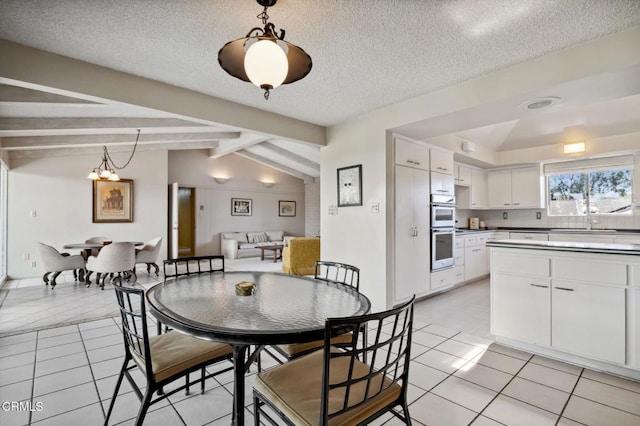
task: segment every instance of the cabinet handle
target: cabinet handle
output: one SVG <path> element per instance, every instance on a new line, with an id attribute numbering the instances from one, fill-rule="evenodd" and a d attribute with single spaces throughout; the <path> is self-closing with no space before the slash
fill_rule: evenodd
<path id="1" fill-rule="evenodd" d="M 555 289 L 560 290 L 573 292 L 575 290 L 571 288 L 559 287 L 555 287 Z"/>
<path id="2" fill-rule="evenodd" d="M 520 205 L 520 203 L 513 203 L 514 206 Z"/>
<path id="3" fill-rule="evenodd" d="M 533 283 L 530 283 L 531 286 L 542 288 L 548 288 L 548 286 L 546 285 L 537 284 Z"/>
<path id="4" fill-rule="evenodd" d="M 534 238 L 530 236 L 526 236 L 522 238 L 525 239 L 531 240 Z"/>
<path id="5" fill-rule="evenodd" d="M 506 203 L 502 205 L 506 206 L 510 206 L 512 204 L 508 203 Z"/>

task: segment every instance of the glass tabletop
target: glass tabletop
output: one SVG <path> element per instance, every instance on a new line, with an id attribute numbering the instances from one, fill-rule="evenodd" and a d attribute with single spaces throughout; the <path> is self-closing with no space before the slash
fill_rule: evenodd
<path id="1" fill-rule="evenodd" d="M 370 309 L 370 303 L 367 297 L 347 286 L 288 274 L 260 272 L 226 272 L 185 276 L 156 285 L 147 291 L 147 302 L 152 313 L 163 322 L 177 329 L 197 336 L 236 343 L 253 344 L 293 343 L 311 338 L 322 338 L 326 319 L 334 317 L 345 317 L 366 314 Z M 255 294 L 248 296 L 237 296 L 234 285 L 243 281 L 255 282 Z"/>

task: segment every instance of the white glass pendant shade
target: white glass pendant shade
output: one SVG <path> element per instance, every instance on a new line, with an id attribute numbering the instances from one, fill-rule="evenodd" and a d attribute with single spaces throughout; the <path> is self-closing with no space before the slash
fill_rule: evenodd
<path id="1" fill-rule="evenodd" d="M 108 178 L 109 181 L 119 181 L 120 179 L 116 172 L 113 173 L 112 172 Z"/>
<path id="2" fill-rule="evenodd" d="M 109 169 L 105 169 L 100 172 L 100 178 L 109 178 L 111 175 L 111 171 Z"/>
<path id="3" fill-rule="evenodd" d="M 288 73 L 288 63 L 286 53 L 274 41 L 268 40 L 259 40 L 249 46 L 245 54 L 244 63 L 245 72 L 252 83 L 259 87 L 272 89 L 276 88 L 282 84 L 286 78 Z"/>
<path id="4" fill-rule="evenodd" d="M 100 178 L 98 174 L 96 169 L 93 169 L 89 174 L 87 177 L 87 179 L 94 180 L 96 180 Z"/>

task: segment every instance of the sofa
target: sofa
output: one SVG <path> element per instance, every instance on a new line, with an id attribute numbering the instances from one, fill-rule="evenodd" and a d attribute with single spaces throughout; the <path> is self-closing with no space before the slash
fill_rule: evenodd
<path id="1" fill-rule="evenodd" d="M 314 237 L 298 237 L 290 240 L 283 250 L 283 262 L 282 264 L 283 272 L 296 275 L 315 275 L 315 262 L 320 260 L 320 238 Z"/>
<path id="2" fill-rule="evenodd" d="M 235 232 L 221 233 L 221 254 L 227 259 L 235 259 L 260 256 L 261 252 L 258 247 L 272 245 L 286 245 L 288 241 L 295 237 L 291 236 L 284 236 L 284 231 L 256 231 L 252 232 Z"/>

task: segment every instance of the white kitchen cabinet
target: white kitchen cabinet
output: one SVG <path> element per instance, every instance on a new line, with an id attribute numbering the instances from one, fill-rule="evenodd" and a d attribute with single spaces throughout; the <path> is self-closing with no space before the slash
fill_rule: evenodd
<path id="1" fill-rule="evenodd" d="M 449 268 L 451 269 L 447 269 L 431 273 L 430 282 L 430 287 L 431 291 L 440 291 L 453 286 L 455 277 L 453 268 Z"/>
<path id="2" fill-rule="evenodd" d="M 510 239 L 510 233 L 506 231 L 496 231 L 492 233 L 488 239 L 488 241 L 502 240 L 509 239 Z"/>
<path id="3" fill-rule="evenodd" d="M 488 202 L 488 208 L 505 209 L 530 208 L 543 208 L 545 204 L 545 198 L 542 190 L 543 186 L 539 166 L 533 167 L 519 168 L 500 170 L 493 170 L 488 172 L 488 185 L 489 189 Z"/>
<path id="4" fill-rule="evenodd" d="M 454 163 L 454 181 L 455 185 L 471 186 L 471 168 L 465 165 L 457 163 Z"/>
<path id="5" fill-rule="evenodd" d="M 548 233 L 520 232 L 509 232 L 509 239 L 534 240 L 543 241 L 548 241 Z"/>
<path id="6" fill-rule="evenodd" d="M 431 148 L 430 153 L 430 170 L 436 172 L 446 174 L 453 176 L 454 172 L 453 153 L 452 151 Z"/>
<path id="7" fill-rule="evenodd" d="M 632 357 L 630 361 L 636 369 L 640 370 L 640 287 L 637 287 L 630 290 L 631 301 L 630 299 L 631 311 L 629 314 L 631 326 L 631 331 Z"/>
<path id="8" fill-rule="evenodd" d="M 470 209 L 483 209 L 487 208 L 488 192 L 487 179 L 487 175 L 486 171 L 480 169 L 472 168 L 471 171 L 470 205 Z"/>
<path id="9" fill-rule="evenodd" d="M 557 280 L 552 281 L 552 308 L 551 312 L 552 322 L 552 347 L 570 352 L 620 364 L 625 364 L 625 287 L 619 287 L 583 284 L 578 282 Z"/>
<path id="10" fill-rule="evenodd" d="M 465 237 L 464 267 L 465 280 L 468 281 L 481 278 L 489 273 L 489 264 L 487 255 L 486 236 L 473 236 L 469 237 Z"/>
<path id="11" fill-rule="evenodd" d="M 429 148 L 425 145 L 399 138 L 395 138 L 395 163 L 399 165 L 425 170 L 429 170 L 429 164 L 430 160 L 429 152 Z"/>
<path id="12" fill-rule="evenodd" d="M 454 284 L 459 284 L 464 282 L 465 280 L 464 269 L 464 265 L 462 264 L 458 265 L 453 268 L 454 280 Z"/>
<path id="13" fill-rule="evenodd" d="M 431 194 L 444 195 L 448 195 L 455 196 L 454 181 L 453 176 L 451 175 L 431 171 L 431 181 L 430 185 L 431 189 Z"/>
<path id="14" fill-rule="evenodd" d="M 551 345 L 551 330 L 550 279 L 543 277 L 520 276 L 494 271 L 491 278 L 492 296 L 492 334 L 534 344 Z"/>
<path id="15" fill-rule="evenodd" d="M 427 294 L 430 290 L 429 284 L 430 274 L 430 244 L 429 197 L 429 172 L 402 166 L 395 166 L 395 173 L 395 285 L 395 292 L 394 301 L 398 303 L 407 300 L 415 294 L 419 296 Z"/>

